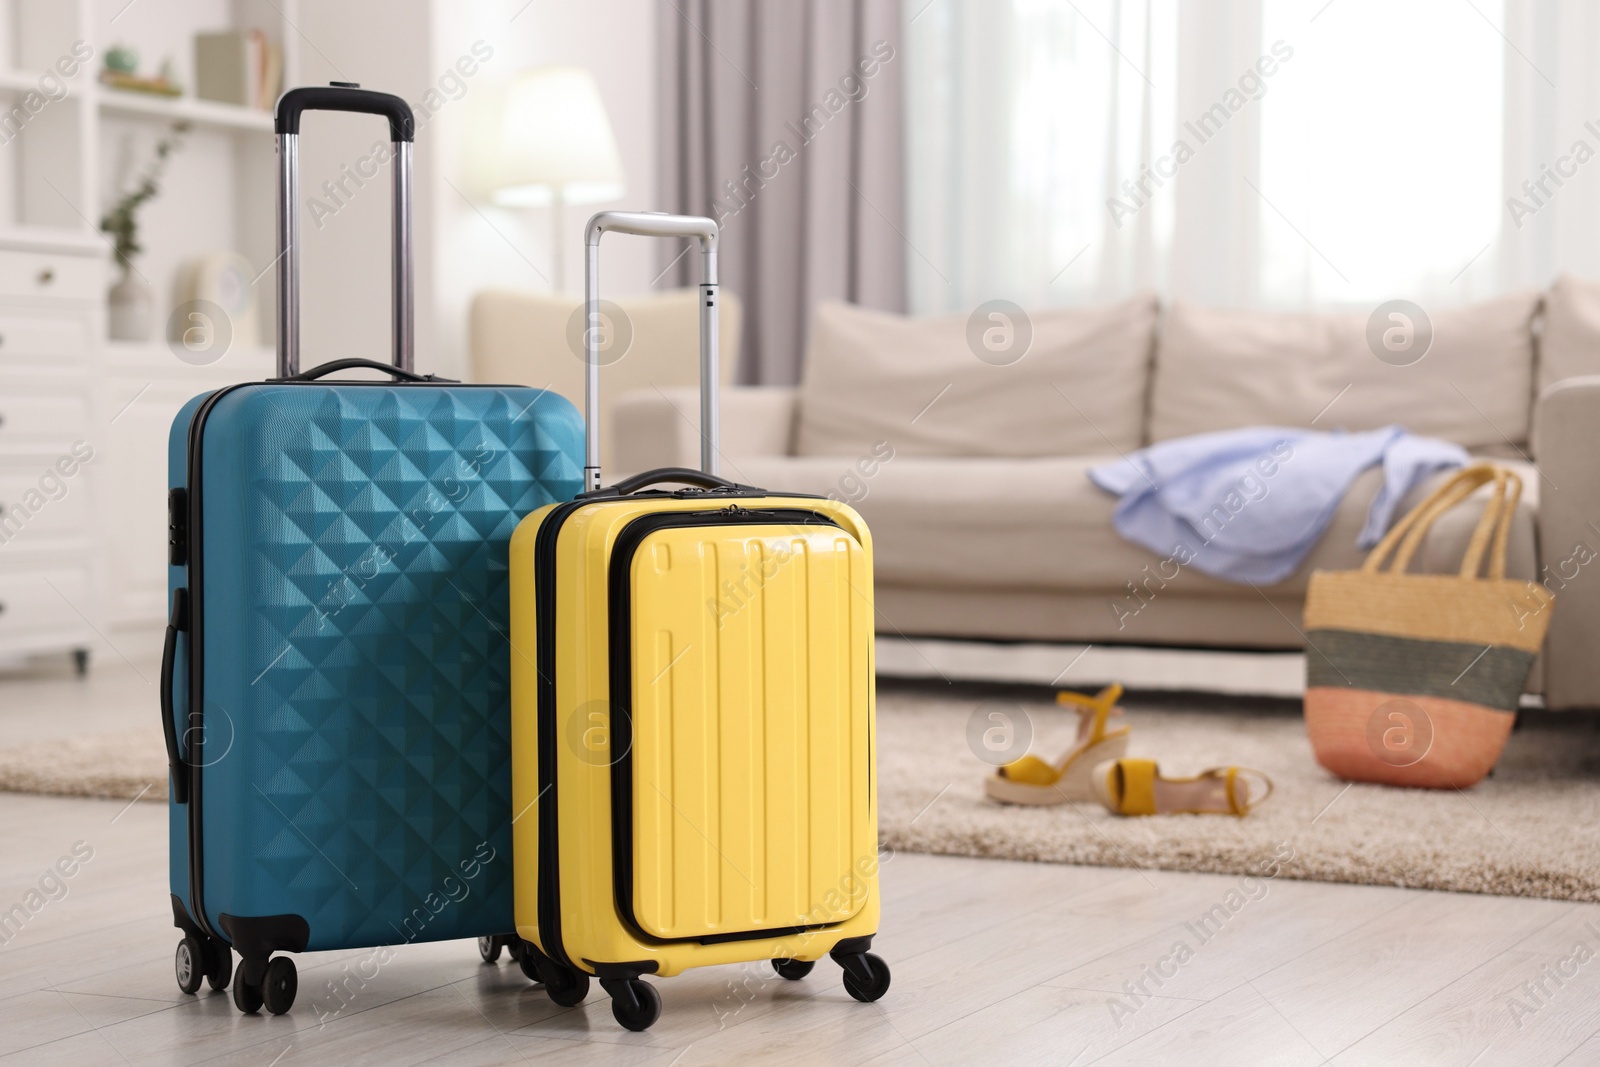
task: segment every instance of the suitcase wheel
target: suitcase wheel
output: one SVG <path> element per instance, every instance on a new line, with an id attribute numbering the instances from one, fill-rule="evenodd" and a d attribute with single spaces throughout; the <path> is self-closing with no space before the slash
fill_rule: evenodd
<path id="1" fill-rule="evenodd" d="M 271 1014 L 278 1015 L 286 1013 L 291 1007 L 296 996 L 298 983 L 297 969 L 293 960 L 285 955 L 273 958 L 268 964 L 262 987 L 263 1004 Z"/>
<path id="2" fill-rule="evenodd" d="M 877 1001 L 888 991 L 890 984 L 890 971 L 884 960 L 872 953 L 860 953 L 836 957 L 844 970 L 843 982 L 846 990 L 856 1000 L 866 1003 Z"/>
<path id="3" fill-rule="evenodd" d="M 241 959 L 233 977 L 233 998 L 236 1008 L 243 1013 L 252 1014 L 264 1007 L 273 1015 L 282 1015 L 291 1009 L 296 996 L 298 985 L 297 969 L 292 959 L 285 955 L 266 960 Z"/>
<path id="4" fill-rule="evenodd" d="M 533 947 L 525 942 L 521 942 L 513 952 L 513 957 L 528 980 L 536 984 L 544 983 L 543 970 L 541 963 L 545 959 Z"/>
<path id="5" fill-rule="evenodd" d="M 551 1000 L 559 1006 L 570 1007 L 580 1004 L 587 996 L 590 988 L 590 975 L 566 967 L 549 959 L 537 960 L 537 972 Z M 532 954 L 525 953 L 523 958 L 525 974 L 528 968 L 527 963 Z"/>
<path id="6" fill-rule="evenodd" d="M 499 960 L 504 942 L 501 936 L 483 936 L 476 939 L 481 958 L 486 963 L 493 964 Z"/>
<path id="7" fill-rule="evenodd" d="M 790 981 L 797 981 L 802 979 L 810 973 L 814 967 L 814 962 L 785 958 L 776 958 L 771 961 L 774 970 L 779 976 Z"/>
<path id="8" fill-rule="evenodd" d="M 614 1017 L 620 1025 L 631 1031 L 638 1032 L 646 1030 L 658 1020 L 661 1012 L 661 1001 L 658 993 L 652 985 L 640 979 L 602 979 L 601 985 L 611 997 L 611 1004 Z"/>
<path id="9" fill-rule="evenodd" d="M 232 995 L 235 1006 L 242 1013 L 253 1014 L 259 1011 L 263 1004 L 263 998 L 259 984 L 259 978 L 252 980 L 248 973 L 252 968 L 252 960 L 241 959 L 233 976 Z"/>
<path id="10" fill-rule="evenodd" d="M 192 933 L 180 940 L 175 956 L 175 975 L 180 990 L 189 995 L 198 991 L 203 981 L 208 982 L 213 990 L 220 991 L 227 989 L 232 971 L 232 955 L 230 947 L 223 942 Z"/>
<path id="11" fill-rule="evenodd" d="M 229 946 L 219 941 L 213 941 L 209 946 L 211 950 L 210 961 L 206 976 L 211 989 L 219 992 L 227 989 L 233 972 L 232 950 Z"/>
<path id="12" fill-rule="evenodd" d="M 198 991 L 205 977 L 205 965 L 206 955 L 203 944 L 197 937 L 185 936 L 180 942 L 176 951 L 174 964 L 177 983 L 181 991 L 186 994 L 193 994 Z"/>

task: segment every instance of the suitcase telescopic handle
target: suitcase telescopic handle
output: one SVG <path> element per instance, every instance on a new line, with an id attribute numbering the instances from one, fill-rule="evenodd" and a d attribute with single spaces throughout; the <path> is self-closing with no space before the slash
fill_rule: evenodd
<path id="1" fill-rule="evenodd" d="M 388 119 L 392 148 L 393 219 L 392 224 L 392 296 L 393 366 L 403 371 L 414 372 L 414 305 L 412 215 L 412 156 L 414 120 L 410 106 L 397 95 L 361 89 L 356 83 L 334 82 L 327 86 L 310 86 L 291 89 L 278 100 L 275 126 L 278 163 L 278 203 L 277 207 L 278 267 L 277 369 L 279 378 L 292 378 L 300 372 L 299 301 L 300 268 L 299 172 L 298 143 L 301 116 L 308 111 L 338 111 L 371 114 Z"/>
<path id="2" fill-rule="evenodd" d="M 700 241 L 702 276 L 699 291 L 701 470 L 713 478 L 719 474 L 719 419 L 717 225 L 711 218 L 660 213 L 611 211 L 595 214 L 586 225 L 585 292 L 585 384 L 586 452 L 584 491 L 600 489 L 599 422 L 600 312 L 598 251 L 601 237 L 607 232 L 660 237 L 691 237 Z"/>

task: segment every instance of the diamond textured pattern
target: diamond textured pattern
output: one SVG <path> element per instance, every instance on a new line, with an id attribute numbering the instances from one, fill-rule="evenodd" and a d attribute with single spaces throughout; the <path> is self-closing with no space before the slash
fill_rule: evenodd
<path id="1" fill-rule="evenodd" d="M 303 915 L 315 950 L 475 936 L 512 931 L 511 845 L 508 543 L 519 519 L 542 505 L 573 497 L 581 485 L 582 423 L 572 405 L 554 394 L 514 387 L 266 384 L 237 390 L 219 401 L 203 427 L 204 697 L 207 753 L 203 781 L 206 910 L 210 915 Z M 227 729 L 228 751 L 212 756 Z"/>

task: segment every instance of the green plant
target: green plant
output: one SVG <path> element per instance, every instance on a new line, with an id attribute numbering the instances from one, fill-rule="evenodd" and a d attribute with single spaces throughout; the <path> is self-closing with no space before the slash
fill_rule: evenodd
<path id="1" fill-rule="evenodd" d="M 178 121 L 173 124 L 170 130 L 155 146 L 154 157 L 144 169 L 134 187 L 124 194 L 101 219 L 99 228 L 113 238 L 115 255 L 122 263 L 131 263 L 131 259 L 143 250 L 139 242 L 137 213 L 144 203 L 158 195 L 160 190 L 160 181 L 170 156 L 181 146 L 183 138 L 190 128 L 188 121 Z"/>

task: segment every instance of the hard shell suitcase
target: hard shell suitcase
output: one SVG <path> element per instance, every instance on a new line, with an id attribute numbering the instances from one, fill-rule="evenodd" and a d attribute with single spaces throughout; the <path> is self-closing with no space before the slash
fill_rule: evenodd
<path id="1" fill-rule="evenodd" d="M 572 497 L 580 488 L 581 419 L 569 401 L 538 389 L 454 384 L 412 370 L 410 191 L 413 117 L 404 100 L 351 86 L 292 89 L 279 101 L 278 379 L 223 388 L 191 400 L 174 421 L 169 446 L 171 611 L 160 683 L 171 772 L 170 876 L 174 923 L 184 931 L 175 966 L 183 990 L 228 986 L 234 950 L 243 958 L 231 978 L 239 1010 L 287 1011 L 298 987 L 293 960 L 273 952 L 396 946 L 407 942 L 477 937 L 487 958 L 513 937 L 507 547 L 518 520 L 540 506 Z M 394 151 L 394 366 L 346 358 L 299 373 L 297 151 L 300 116 L 309 109 L 368 112 L 388 118 Z M 354 367 L 387 371 L 393 381 L 320 381 L 326 374 Z M 328 982 L 335 1011 L 349 997 L 348 983 Z"/>
<path id="2" fill-rule="evenodd" d="M 543 508 L 522 522 L 511 541 L 511 585 L 513 662 L 513 786 L 517 932 L 524 940 L 522 966 L 559 1004 L 576 1004 L 598 976 L 623 1027 L 643 1031 L 660 1015 L 660 997 L 643 975 L 669 976 L 696 965 L 769 962 L 783 978 L 799 979 L 825 954 L 844 966 L 844 987 L 860 1001 L 876 1000 L 889 987 L 888 967 L 868 951 L 878 923 L 871 538 L 859 515 L 841 502 L 742 486 L 717 476 L 716 226 L 710 219 L 607 211 L 587 227 L 587 491 L 575 501 Z M 605 232 L 697 238 L 705 267 L 701 292 L 702 471 L 659 469 L 602 489 L 598 457 L 598 244 Z"/>

